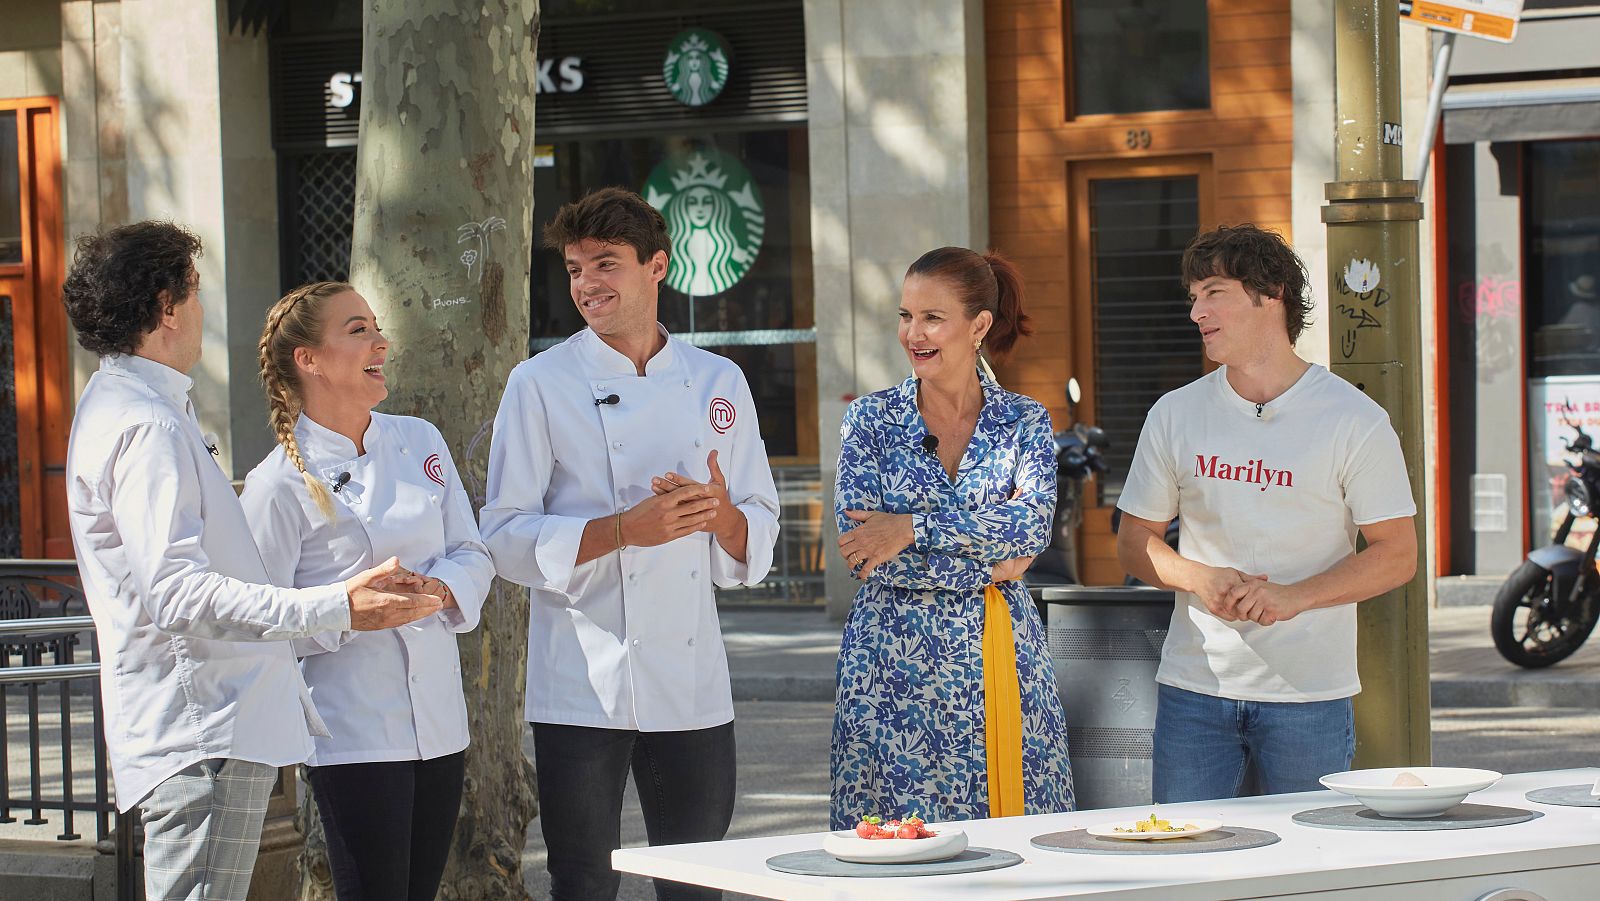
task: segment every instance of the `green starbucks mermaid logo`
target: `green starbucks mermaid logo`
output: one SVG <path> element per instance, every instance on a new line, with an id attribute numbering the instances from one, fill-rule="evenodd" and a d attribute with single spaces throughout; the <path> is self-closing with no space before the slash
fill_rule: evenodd
<path id="1" fill-rule="evenodd" d="M 750 174 L 738 160 L 715 150 L 701 147 L 657 165 L 645 183 L 643 197 L 666 217 L 671 245 L 671 260 L 666 280 L 669 287 L 696 298 L 720 294 L 739 282 L 754 265 L 764 236 L 764 205 Z"/>
<path id="2" fill-rule="evenodd" d="M 679 33 L 670 43 L 663 65 L 663 77 L 673 96 L 683 104 L 693 107 L 704 106 L 716 98 L 727 84 L 729 70 L 729 56 L 722 38 L 714 32 L 699 28 L 691 28 Z"/>

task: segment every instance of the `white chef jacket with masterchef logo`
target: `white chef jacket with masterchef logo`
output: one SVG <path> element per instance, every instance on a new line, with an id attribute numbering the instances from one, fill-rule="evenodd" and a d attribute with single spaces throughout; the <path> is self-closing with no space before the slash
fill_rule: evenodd
<path id="1" fill-rule="evenodd" d="M 495 423 L 481 529 L 500 576 L 532 588 L 525 715 L 532 722 L 654 731 L 675 731 L 713 727 L 733 720 L 732 696 L 712 586 L 755 585 L 769 572 L 778 529 L 776 493 L 750 392 L 741 370 L 729 360 L 670 338 L 639 377 L 633 363 L 587 329 L 513 369 Z M 673 470 L 704 482 L 708 477 L 706 456 L 716 448 L 731 498 L 748 519 L 746 562 L 739 563 L 703 531 L 655 547 L 630 547 L 575 566 L 585 523 L 632 507 L 651 497 L 651 478 Z M 616 404 L 595 404 L 615 393 Z"/>
<path id="2" fill-rule="evenodd" d="M 1314 364 L 1286 392 L 1260 408 L 1237 394 L 1226 379 L 1226 366 L 1161 398 L 1149 411 L 1118 507 L 1133 516 L 1158 522 L 1180 521 L 1180 554 L 1199 563 L 1267 575 L 1274 583 L 1293 584 L 1325 571 L 1355 552 L 1359 526 L 1416 514 L 1401 448 L 1387 412 L 1353 385 Z M 1245 701 L 1308 702 L 1350 697 L 1361 690 L 1356 665 L 1356 607 L 1350 604 L 1311 610 L 1270 626 L 1219 620 L 1194 594 L 1180 591 L 1156 679 L 1161 683 L 1207 695 Z"/>
<path id="3" fill-rule="evenodd" d="M 349 476 L 332 496 L 336 519 L 332 523 L 318 510 L 306 486 L 280 446 L 249 474 L 241 500 L 270 577 L 280 585 L 302 585 L 344 580 L 393 556 L 409 570 L 441 580 L 449 587 L 460 609 L 443 611 L 403 626 L 375 632 L 334 632 L 295 642 L 305 679 L 331 735 L 317 738 L 311 765 L 430 759 L 464 750 L 470 741 L 455 634 L 474 630 L 493 577 L 493 565 L 479 536 L 471 506 L 441 433 L 424 419 L 375 413 L 363 438 L 364 454 L 358 455 L 353 441 L 301 415 L 295 428 L 306 469 L 331 487 L 348 472 Z"/>
<path id="4" fill-rule="evenodd" d="M 230 758 L 277 766 L 303 762 L 312 751 L 311 732 L 323 730 L 299 673 L 289 639 L 350 626 L 348 599 L 342 585 L 297 589 L 272 588 L 230 481 L 209 450 L 187 399 L 190 377 L 140 356 L 104 356 L 79 401 L 72 428 L 65 474 L 71 533 L 100 651 L 106 741 L 120 810 L 129 811 L 167 778 L 202 759 Z"/>

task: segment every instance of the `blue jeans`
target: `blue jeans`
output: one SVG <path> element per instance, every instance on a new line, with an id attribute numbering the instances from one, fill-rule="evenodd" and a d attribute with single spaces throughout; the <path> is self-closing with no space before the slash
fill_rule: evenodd
<path id="1" fill-rule="evenodd" d="M 1153 800 L 1159 804 L 1238 797 L 1248 763 L 1253 762 L 1264 794 L 1320 790 L 1319 777 L 1350 769 L 1354 748 L 1353 707 L 1349 698 L 1317 702 L 1261 702 L 1232 700 L 1159 684 L 1153 760 Z"/>

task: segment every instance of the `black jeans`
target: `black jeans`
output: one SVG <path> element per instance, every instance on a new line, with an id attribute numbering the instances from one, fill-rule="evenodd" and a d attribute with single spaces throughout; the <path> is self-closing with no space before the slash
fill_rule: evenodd
<path id="1" fill-rule="evenodd" d="M 434 901 L 443 874 L 461 802 L 465 751 L 430 760 L 363 763 L 307 767 L 327 839 L 331 872 L 338 901 Z"/>
<path id="2" fill-rule="evenodd" d="M 736 760 L 733 722 L 701 730 L 653 732 L 533 723 L 541 827 L 547 849 L 553 901 L 609 901 L 617 896 L 621 875 L 611 867 L 610 853 L 621 846 L 620 819 L 627 775 L 632 768 L 650 845 L 716 841 L 725 838 L 735 802 Z M 657 901 L 716 901 L 721 892 L 656 879 Z"/>

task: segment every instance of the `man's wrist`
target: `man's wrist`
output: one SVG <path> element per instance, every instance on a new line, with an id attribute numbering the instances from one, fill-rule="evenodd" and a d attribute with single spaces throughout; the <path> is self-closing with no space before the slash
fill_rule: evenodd
<path id="1" fill-rule="evenodd" d="M 734 545 L 743 543 L 747 534 L 748 520 L 736 506 L 731 506 L 725 511 L 720 513 L 713 522 L 712 535 L 725 550 L 732 550 Z"/>

